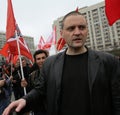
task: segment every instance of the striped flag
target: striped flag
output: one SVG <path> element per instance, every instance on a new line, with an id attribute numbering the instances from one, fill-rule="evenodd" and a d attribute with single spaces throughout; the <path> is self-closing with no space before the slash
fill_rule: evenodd
<path id="1" fill-rule="evenodd" d="M 6 34 L 7 44 L 9 45 L 9 49 L 10 53 L 14 55 L 18 55 L 19 54 L 19 50 L 20 48 L 20 55 L 24 55 L 25 56 L 31 60 L 33 63 L 33 58 L 31 53 L 24 39 L 18 26 L 16 23 L 16 20 L 15 19 L 12 5 L 11 0 L 8 0 L 8 4 L 7 15 L 7 21 L 6 30 Z M 18 40 L 18 45 L 17 43 Z M 18 46 L 19 43 L 19 47 Z"/>

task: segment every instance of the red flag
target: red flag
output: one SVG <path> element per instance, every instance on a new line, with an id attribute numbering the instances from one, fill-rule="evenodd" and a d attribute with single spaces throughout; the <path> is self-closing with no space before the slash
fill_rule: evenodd
<path id="1" fill-rule="evenodd" d="M 11 63 L 12 61 L 13 56 L 10 52 L 9 50 L 8 52 L 8 56 L 6 58 L 6 63 Z"/>
<path id="2" fill-rule="evenodd" d="M 6 56 L 6 63 L 10 63 L 12 58 L 12 54 L 10 52 L 9 48 L 9 44 L 7 42 L 0 51 L 0 55 L 1 53 L 5 58 Z"/>
<path id="3" fill-rule="evenodd" d="M 43 49 L 43 48 L 45 44 L 45 42 L 42 36 L 41 35 L 39 42 L 37 46 L 37 51 L 39 49 Z"/>
<path id="4" fill-rule="evenodd" d="M 8 57 L 9 53 L 9 45 L 6 43 L 0 51 L 0 55 L 1 54 L 6 57 Z"/>
<path id="5" fill-rule="evenodd" d="M 17 24 L 16 23 L 15 17 L 14 16 L 13 9 L 12 5 L 11 0 L 8 0 L 8 6 L 7 15 L 7 19 L 6 34 L 7 42 L 9 46 L 9 50 L 11 54 L 15 55 L 23 55 L 27 57 L 32 61 L 33 61 L 32 54 L 31 54 L 29 49 L 28 48 L 24 39 L 23 38 L 19 28 Z M 20 54 L 19 54 L 18 50 L 20 50 Z M 18 40 L 18 44 L 17 43 Z M 19 44 L 19 46 L 17 45 Z"/>
<path id="6" fill-rule="evenodd" d="M 14 36 L 15 32 L 16 25 L 15 27 L 16 24 L 14 23 L 16 22 L 15 19 L 12 5 L 11 0 L 8 0 L 8 4 L 7 15 L 7 20 L 6 33 L 6 38 L 7 40 L 13 36 Z"/>
<path id="7" fill-rule="evenodd" d="M 119 19 L 120 19 L 120 0 L 105 0 L 105 10 L 106 14 L 109 24 L 110 25 L 111 25 L 116 21 Z"/>
<path id="8" fill-rule="evenodd" d="M 51 46 L 56 44 L 56 26 L 55 26 L 52 32 L 52 33 L 47 40 L 43 48 L 44 49 L 48 50 L 52 47 Z"/>
<path id="9" fill-rule="evenodd" d="M 12 59 L 12 64 L 13 62 L 14 66 L 19 58 L 18 54 L 17 56 L 16 54 Z"/>
<path id="10" fill-rule="evenodd" d="M 65 38 L 60 38 L 57 43 L 57 49 L 58 51 L 62 49 L 66 43 L 64 39 Z"/>
<path id="11" fill-rule="evenodd" d="M 27 45 L 25 41 L 21 36 L 19 39 L 18 37 L 18 41 L 20 49 L 20 54 L 25 56 L 33 62 L 33 58 L 31 53 L 30 50 L 29 50 Z M 19 55 L 17 45 L 17 38 L 10 38 L 7 42 L 9 45 L 9 49 L 12 55 L 13 53 L 14 57 L 15 55 Z"/>

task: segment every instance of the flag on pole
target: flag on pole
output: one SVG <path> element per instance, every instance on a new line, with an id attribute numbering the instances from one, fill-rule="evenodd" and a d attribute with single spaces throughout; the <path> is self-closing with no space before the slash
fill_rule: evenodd
<path id="1" fill-rule="evenodd" d="M 7 42 L 9 46 L 10 53 L 14 55 L 18 54 L 20 61 L 20 66 L 22 79 L 24 80 L 24 75 L 22 65 L 21 55 L 23 55 L 27 57 L 27 56 L 31 59 L 32 59 L 32 55 L 31 54 L 29 50 L 28 52 L 28 47 L 26 46 L 26 42 L 24 40 L 22 36 L 19 28 L 17 24 L 16 23 L 15 17 L 14 16 L 12 4 L 11 0 L 8 0 L 8 4 L 7 17 L 7 21 L 6 32 L 6 36 Z M 26 89 L 27 88 L 23 87 L 24 91 L 25 96 L 26 94 Z"/>
<path id="2" fill-rule="evenodd" d="M 59 51 L 63 48 L 66 43 L 64 39 L 65 38 L 60 38 L 57 43 L 57 50 Z"/>
<path id="3" fill-rule="evenodd" d="M 37 46 L 37 51 L 39 49 L 43 49 L 43 48 L 45 44 L 45 42 L 42 36 L 41 36 L 39 40 L 39 42 Z"/>
<path id="4" fill-rule="evenodd" d="M 120 19 L 120 0 L 105 0 L 105 10 L 108 21 L 110 26 L 114 24 L 113 23 L 119 19 Z"/>
<path id="5" fill-rule="evenodd" d="M 6 38 L 7 40 L 12 37 L 14 36 L 15 32 L 16 25 L 16 21 L 14 16 L 13 7 L 11 1 L 12 0 L 8 0 L 8 4 L 7 15 L 7 20 L 6 33 Z"/>
<path id="6" fill-rule="evenodd" d="M 8 0 L 8 4 L 7 15 L 7 20 L 6 31 L 6 35 L 7 43 L 9 47 L 9 49 L 11 53 L 11 54 L 16 55 L 18 55 L 18 49 L 21 49 L 20 50 L 20 55 L 24 55 L 25 56 L 31 60 L 33 63 L 33 58 L 31 53 L 30 50 L 29 50 L 27 45 L 24 39 L 23 38 L 19 28 L 17 24 L 16 25 L 16 21 L 14 15 L 12 4 L 11 0 Z M 19 48 L 18 47 L 17 40 L 19 44 Z"/>
<path id="7" fill-rule="evenodd" d="M 19 55 L 17 41 L 18 40 L 20 52 L 20 55 L 24 55 L 25 56 L 33 62 L 33 58 L 31 53 L 23 37 L 22 36 L 22 35 L 18 27 L 18 25 L 16 25 L 16 30 L 15 30 L 17 34 L 14 36 L 8 39 L 7 42 L 9 45 L 9 49 L 11 53 L 11 54 L 15 55 Z"/>
<path id="8" fill-rule="evenodd" d="M 51 34 L 48 38 L 47 41 L 46 41 L 44 46 L 43 49 L 48 50 L 52 47 L 51 46 L 56 44 L 56 25 L 53 29 L 52 33 Z"/>
<path id="9" fill-rule="evenodd" d="M 15 64 L 18 58 L 18 55 L 12 55 L 9 49 L 9 44 L 7 42 L 0 51 L 0 54 L 4 56 L 5 58 L 6 56 L 6 62 L 9 63 L 11 62 Z"/>

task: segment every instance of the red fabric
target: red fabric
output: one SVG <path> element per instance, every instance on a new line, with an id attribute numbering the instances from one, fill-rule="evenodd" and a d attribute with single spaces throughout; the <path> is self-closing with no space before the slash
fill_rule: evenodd
<path id="1" fill-rule="evenodd" d="M 119 19 L 120 19 L 120 0 L 105 0 L 105 10 L 106 14 L 109 24 L 110 25 L 111 25 L 116 21 Z"/>
<path id="2" fill-rule="evenodd" d="M 6 63 L 10 63 L 14 61 L 12 61 L 13 56 L 9 51 L 8 53 L 8 57 L 6 57 Z"/>
<path id="3" fill-rule="evenodd" d="M 49 37 L 45 43 L 45 46 L 44 44 L 43 49 L 48 50 L 52 47 L 51 46 L 56 44 L 56 25 L 53 30 L 51 35 Z"/>
<path id="4" fill-rule="evenodd" d="M 26 42 L 25 41 L 21 36 L 20 38 L 18 38 L 19 47 L 20 51 L 20 54 L 25 56 L 33 62 L 33 58 L 31 53 L 27 46 Z M 13 53 L 14 57 L 15 55 L 19 55 L 17 42 L 17 38 L 12 38 L 7 41 L 7 42 L 9 45 L 9 49 L 12 55 Z"/>
<path id="5" fill-rule="evenodd" d="M 0 54 L 4 56 L 5 58 L 6 56 L 6 63 L 10 63 L 12 59 L 13 56 L 12 55 L 10 52 L 9 48 L 9 44 L 7 42 L 0 51 Z"/>
<path id="6" fill-rule="evenodd" d="M 39 49 L 43 49 L 43 48 L 45 44 L 45 42 L 42 36 L 41 35 L 39 42 L 37 46 L 37 51 Z"/>
<path id="7" fill-rule="evenodd" d="M 25 41 L 22 37 L 22 35 L 18 26 L 16 23 L 15 17 L 14 16 L 12 4 L 11 0 L 8 0 L 8 4 L 7 17 L 7 22 L 6 31 L 7 45 L 8 43 L 10 53 L 14 56 L 16 55 L 23 55 L 27 57 L 32 61 L 33 61 L 32 55 L 29 49 L 28 50 L 28 46 L 27 46 Z M 19 54 L 18 49 L 20 49 L 20 54 Z M 17 43 L 18 40 L 19 46 Z"/>
<path id="8" fill-rule="evenodd" d="M 15 55 L 12 60 L 12 64 L 13 62 L 14 66 L 19 58 L 18 55 Z"/>
<path id="9" fill-rule="evenodd" d="M 16 23 L 15 19 L 12 5 L 11 0 L 8 0 L 8 4 L 7 15 L 7 20 L 6 33 L 6 38 L 7 40 L 12 37 L 14 36 L 16 26 L 15 25 L 15 21 Z"/>
<path id="10" fill-rule="evenodd" d="M 6 57 L 8 57 L 9 53 L 9 45 L 6 43 L 0 51 L 0 54 Z"/>
<path id="11" fill-rule="evenodd" d="M 58 51 L 62 49 L 66 43 L 64 39 L 65 38 L 60 38 L 57 43 L 57 49 Z"/>

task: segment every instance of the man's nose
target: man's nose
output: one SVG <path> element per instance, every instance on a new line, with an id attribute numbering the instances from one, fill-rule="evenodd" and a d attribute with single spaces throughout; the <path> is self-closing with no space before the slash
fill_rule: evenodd
<path id="1" fill-rule="evenodd" d="M 76 35 L 78 35 L 82 32 L 81 31 L 77 26 L 74 31 L 75 36 Z"/>

